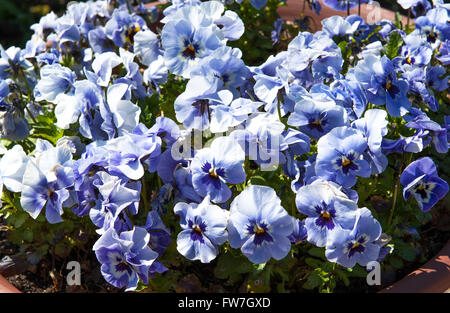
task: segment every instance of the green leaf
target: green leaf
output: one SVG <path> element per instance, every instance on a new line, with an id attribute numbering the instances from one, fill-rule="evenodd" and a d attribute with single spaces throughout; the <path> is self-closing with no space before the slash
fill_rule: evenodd
<path id="1" fill-rule="evenodd" d="M 322 277 L 315 271 L 313 271 L 308 277 L 306 282 L 303 284 L 303 288 L 308 289 L 310 290 L 320 286 L 323 282 Z"/>
<path id="2" fill-rule="evenodd" d="M 390 35 L 389 40 L 385 47 L 385 52 L 387 56 L 391 59 L 392 59 L 397 56 L 399 49 L 402 45 L 403 44 L 403 40 L 401 36 L 398 32 L 392 32 Z"/>
<path id="3" fill-rule="evenodd" d="M 322 266 L 323 264 L 323 262 L 317 259 L 313 258 L 305 258 L 305 263 L 311 267 L 314 268 L 318 268 Z"/>
<path id="4" fill-rule="evenodd" d="M 350 284 L 350 282 L 348 278 L 348 272 L 345 272 L 339 269 L 338 270 L 337 268 L 336 273 L 340 280 L 342 280 L 345 286 L 349 286 Z"/>
<path id="5" fill-rule="evenodd" d="M 249 179 L 248 183 L 252 185 L 266 185 L 266 181 L 264 177 L 260 176 L 253 176 Z"/>
<path id="6" fill-rule="evenodd" d="M 145 285 L 142 280 L 139 279 L 138 284 L 135 290 L 135 292 L 139 292 L 143 291 L 143 290 L 148 288 L 149 287 Z"/>
<path id="7" fill-rule="evenodd" d="M 325 253 L 325 249 L 323 248 L 314 247 L 310 249 L 309 248 L 308 252 L 310 255 L 326 260 Z"/>
<path id="8" fill-rule="evenodd" d="M 363 278 L 367 277 L 367 273 L 366 269 L 360 266 L 361 265 L 357 265 L 350 269 L 349 268 L 349 273 L 346 275 L 349 277 L 358 277 Z"/>
<path id="9" fill-rule="evenodd" d="M 415 248 L 408 244 L 406 244 L 402 242 L 398 242 L 396 245 L 396 250 L 398 255 L 403 259 L 407 261 L 412 262 L 415 260 L 417 255 L 416 250 Z"/>
<path id="10" fill-rule="evenodd" d="M 23 238 L 25 241 L 32 242 L 33 240 L 33 231 L 30 229 L 25 229 L 23 233 Z"/>
<path id="11" fill-rule="evenodd" d="M 402 259 L 396 256 L 392 256 L 389 260 L 389 262 L 392 266 L 393 267 L 397 269 L 398 269 L 402 268 L 404 263 L 403 263 Z"/>
<path id="12" fill-rule="evenodd" d="M 238 256 L 234 256 L 230 253 L 222 253 L 218 259 L 218 263 L 214 271 L 216 277 L 220 279 L 228 279 L 235 280 L 240 278 L 240 274 L 252 272 L 254 269 L 253 265 L 244 257 L 242 255 Z"/>

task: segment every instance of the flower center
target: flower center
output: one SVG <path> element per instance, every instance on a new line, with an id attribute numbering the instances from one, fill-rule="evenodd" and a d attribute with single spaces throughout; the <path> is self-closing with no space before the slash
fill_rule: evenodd
<path id="1" fill-rule="evenodd" d="M 351 248 L 353 251 L 353 249 L 357 249 L 360 245 L 361 244 L 357 242 L 353 244 Z"/>
<path id="2" fill-rule="evenodd" d="M 134 43 L 134 38 L 135 34 L 139 32 L 141 29 L 139 25 L 137 24 L 130 26 L 125 32 L 125 40 L 127 43 L 132 44 Z"/>
<path id="3" fill-rule="evenodd" d="M 193 230 L 199 234 L 203 233 L 202 232 L 202 229 L 197 225 L 196 224 L 193 228 Z"/>
<path id="4" fill-rule="evenodd" d="M 255 225 L 254 228 L 254 233 L 258 236 L 264 235 L 266 233 L 265 229 L 264 229 L 258 225 Z"/>
<path id="5" fill-rule="evenodd" d="M 429 197 L 430 192 L 433 188 L 433 184 L 429 183 L 425 183 L 421 181 L 420 181 L 415 188 L 415 193 L 419 195 L 422 199 L 423 200 L 427 200 Z"/>
<path id="6" fill-rule="evenodd" d="M 184 56 L 191 59 L 195 59 L 196 53 L 196 51 L 194 47 L 190 44 L 185 48 L 183 52 L 183 56 Z"/>
<path id="7" fill-rule="evenodd" d="M 345 167 L 349 166 L 351 164 L 351 160 L 350 160 L 346 157 L 344 156 L 342 159 L 342 166 Z"/>
<path id="8" fill-rule="evenodd" d="M 321 217 L 326 220 L 330 220 L 331 219 L 331 215 L 330 213 L 325 211 L 326 212 L 322 212 L 321 214 Z"/>
<path id="9" fill-rule="evenodd" d="M 386 84 L 386 88 L 387 90 L 391 90 L 392 86 L 392 84 L 389 80 Z"/>
<path id="10" fill-rule="evenodd" d="M 216 171 L 215 168 L 211 168 L 209 171 L 209 175 L 213 178 L 217 179 L 219 176 Z"/>

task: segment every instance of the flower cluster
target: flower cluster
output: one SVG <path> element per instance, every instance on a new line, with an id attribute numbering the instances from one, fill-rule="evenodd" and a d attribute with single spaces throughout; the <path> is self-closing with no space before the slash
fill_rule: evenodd
<path id="1" fill-rule="evenodd" d="M 260 264 L 285 258 L 295 244 L 307 242 L 325 249 L 326 258 L 345 267 L 367 264 L 383 257 L 382 228 L 368 207 L 359 207 L 358 181 L 384 173 L 389 164 L 390 155 L 425 152 L 432 148 L 438 153 L 448 153 L 449 117 L 441 125 L 430 117 L 440 106 L 438 94 L 448 91 L 448 75 L 450 30 L 448 8 L 440 4 L 424 6 L 424 15 L 416 19 L 416 29 L 408 33 L 398 29 L 389 21 L 369 25 L 359 16 L 331 17 L 322 21 L 323 29 L 315 33 L 299 32 L 289 43 L 286 50 L 271 56 L 260 66 L 248 66 L 243 59 L 243 51 L 228 44 L 244 35 L 245 26 L 239 15 L 219 1 L 172 1 L 164 10 L 162 19 L 151 9 L 142 4 L 134 11 L 126 1 L 102 0 L 71 4 L 62 17 L 49 13 L 31 28 L 35 32 L 24 48 L 1 48 L 0 71 L 0 137 L 14 143 L 3 149 L 0 164 L 0 182 L 9 192 L 21 193 L 20 206 L 35 219 L 44 211 L 48 223 L 62 223 L 66 214 L 90 218 L 100 237 L 93 247 L 105 279 L 114 286 L 134 290 L 140 279 L 145 285 L 151 276 L 168 270 L 161 261 L 175 231 L 177 251 L 187 259 L 210 263 L 224 249 L 239 249 L 251 262 Z M 431 158 L 422 157 L 407 165 L 401 175 L 404 199 L 415 198 L 421 210 L 427 211 L 448 193 L 448 184 L 438 176 L 436 167 Z M 39 135 L 39 122 L 51 115 L 60 132 L 55 141 Z M 254 178 L 268 173 L 281 179 L 287 186 L 256 184 Z M 173 82 L 186 83 L 170 104 L 164 92 Z M 342 11 L 358 2 L 330 1 L 324 3 Z M 404 43 L 391 56 L 392 45 L 392 38 Z M 179 223 L 164 226 L 173 214 L 179 216 Z M 267 1 L 251 1 L 254 8 L 262 8 Z M 34 146 L 26 153 L 20 144 L 26 141 Z M 289 199 L 295 199 L 294 210 L 288 211 Z M 403 136 L 394 124 L 408 130 Z"/>

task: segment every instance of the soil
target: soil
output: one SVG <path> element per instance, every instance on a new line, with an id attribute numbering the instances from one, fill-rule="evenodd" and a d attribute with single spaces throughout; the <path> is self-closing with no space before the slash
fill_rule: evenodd
<path id="1" fill-rule="evenodd" d="M 10 276 L 4 275 L 9 282 L 22 292 L 27 293 L 73 293 L 96 292 L 101 293 L 105 292 L 112 293 L 119 292 L 121 290 L 110 285 L 105 281 L 100 272 L 100 266 L 96 258 L 94 253 L 87 254 L 83 251 L 74 249 L 69 257 L 63 260 L 53 257 L 49 255 L 36 265 L 29 265 L 26 261 L 24 266 L 19 260 L 17 267 L 20 273 Z M 6 256 L 13 256 L 20 251 L 19 247 L 8 242 L 6 234 L 6 229 L 4 221 L 0 218 L 0 260 Z M 83 274 L 80 286 L 71 286 L 67 284 L 65 277 L 71 271 L 66 269 L 67 263 L 71 260 L 80 260 L 81 270 Z M 93 246 L 93 242 L 88 242 L 87 245 Z"/>

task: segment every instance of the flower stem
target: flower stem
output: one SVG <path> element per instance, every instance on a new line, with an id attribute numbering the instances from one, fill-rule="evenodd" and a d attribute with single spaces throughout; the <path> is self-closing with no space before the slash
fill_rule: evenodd
<path id="1" fill-rule="evenodd" d="M 404 159 L 404 153 L 402 156 L 402 160 L 400 166 L 398 175 L 396 183 L 394 187 L 394 191 L 392 207 L 391 208 L 389 218 L 387 224 L 388 229 L 390 230 L 392 221 L 393 219 L 393 214 L 395 210 L 395 207 L 398 194 L 398 190 L 399 188 L 401 175 L 403 171 Z M 412 157 L 412 152 L 409 157 L 408 163 L 409 163 Z"/>

